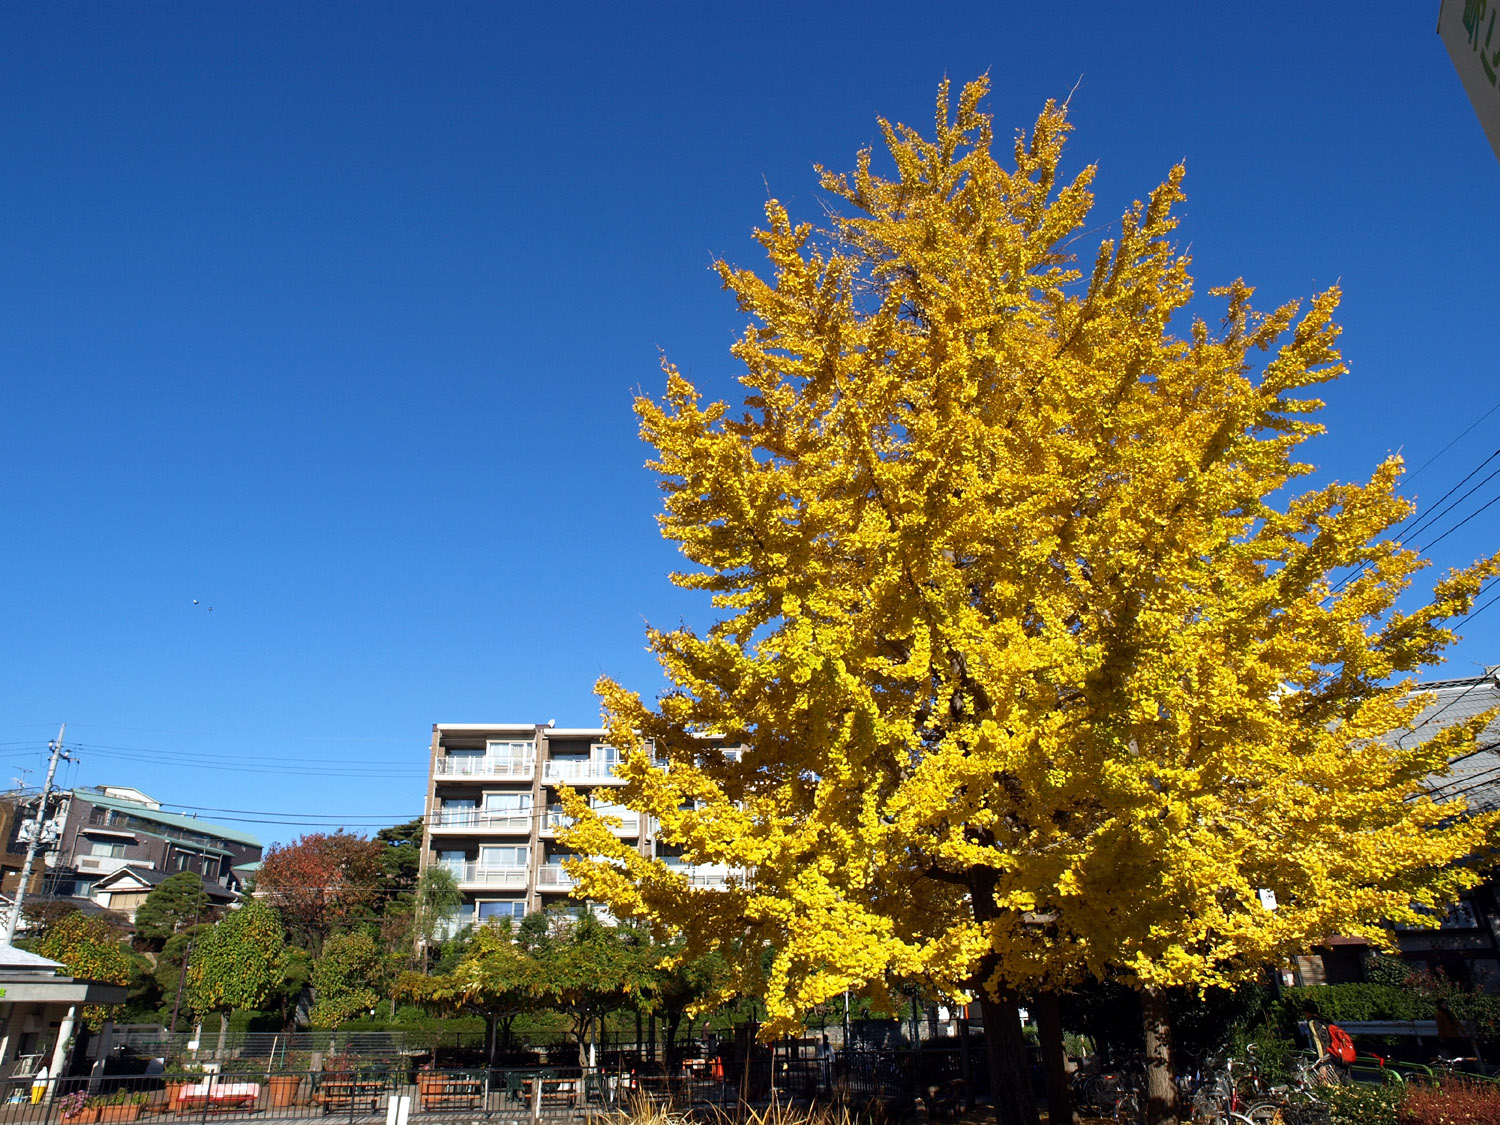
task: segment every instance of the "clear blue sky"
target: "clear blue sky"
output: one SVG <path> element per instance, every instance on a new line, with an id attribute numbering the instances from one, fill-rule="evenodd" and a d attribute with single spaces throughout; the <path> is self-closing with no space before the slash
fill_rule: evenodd
<path id="1" fill-rule="evenodd" d="M 938 80 L 992 74 L 991 108 L 1005 133 L 1074 88 L 1072 166 L 1097 160 L 1100 225 L 1186 158 L 1184 227 L 1201 287 L 1245 275 L 1269 304 L 1342 280 L 1349 376 L 1328 395 L 1330 436 L 1311 447 L 1325 477 L 1361 477 L 1391 449 L 1419 466 L 1498 401 L 1494 296 L 1500 265 L 1500 171 L 1435 32 L 1438 0 L 1357 4 L 409 4 L 12 4 L 0 9 L 0 447 L 4 531 L 0 573 L 0 771 L 39 782 L 42 748 L 62 720 L 81 751 L 64 782 L 134 784 L 175 805 L 341 816 L 360 829 L 417 814 L 433 721 L 598 721 L 591 683 L 603 671 L 651 693 L 660 681 L 643 648 L 643 623 L 702 619 L 703 607 L 665 583 L 675 558 L 654 527 L 657 496 L 629 410 L 634 388 L 659 389 L 658 348 L 718 393 L 733 393 L 729 344 L 744 323 L 707 268 L 715 254 L 756 265 L 750 234 L 768 190 L 808 217 L 817 206 L 813 163 L 847 168 L 882 114 L 928 128 Z M 1497 412 L 1426 467 L 1411 490 L 1433 500 L 1500 444 Z M 1444 672 L 1459 676 L 1500 660 L 1500 609 L 1477 619 Z M 1436 547 L 1440 565 L 1470 560 L 1500 539 L 1500 504 Z M 302 829 L 261 825 L 268 842 Z"/>

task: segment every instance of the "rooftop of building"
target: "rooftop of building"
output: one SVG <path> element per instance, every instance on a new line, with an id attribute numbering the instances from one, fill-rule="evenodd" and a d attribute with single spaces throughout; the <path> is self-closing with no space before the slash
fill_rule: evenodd
<path id="1" fill-rule="evenodd" d="M 247 832 L 191 816 L 162 811 L 158 802 L 139 791 L 120 786 L 100 786 L 96 787 L 78 787 L 73 790 L 74 796 L 99 807 L 121 812 L 164 825 L 220 838 L 231 842 L 254 847 L 263 846 L 259 838 Z M 139 794 L 139 799 L 122 796 L 126 792 Z"/>
<path id="2" fill-rule="evenodd" d="M 1473 676 L 1432 681 L 1417 685 L 1417 691 L 1435 697 L 1411 725 L 1396 737 L 1397 744 L 1407 746 L 1419 744 L 1447 727 L 1500 707 L 1500 664 Z M 1472 810 L 1487 811 L 1500 808 L 1500 717 L 1492 720 L 1479 732 L 1473 751 L 1452 761 L 1448 775 L 1433 779 L 1432 795 L 1441 801 L 1463 796 Z"/>

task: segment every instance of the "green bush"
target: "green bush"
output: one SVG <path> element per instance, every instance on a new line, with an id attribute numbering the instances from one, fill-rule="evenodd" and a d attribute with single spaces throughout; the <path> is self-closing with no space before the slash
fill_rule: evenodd
<path id="1" fill-rule="evenodd" d="M 1431 1019 L 1435 1011 L 1432 999 L 1405 988 L 1385 984 L 1365 983 L 1310 986 L 1286 989 L 1281 1003 L 1292 1021 L 1299 1020 L 1304 1003 L 1312 1003 L 1323 1018 L 1334 1022 L 1353 1021 Z"/>
<path id="2" fill-rule="evenodd" d="M 97 1095 L 89 1098 L 85 1103 L 86 1108 L 100 1108 L 110 1106 L 135 1105 L 145 1105 L 149 1099 L 149 1095 L 143 1091 L 133 1091 L 125 1089 L 121 1089 L 109 1094 Z"/>
<path id="3" fill-rule="evenodd" d="M 1327 1087 L 1323 1092 L 1331 1125 L 1398 1125 L 1398 1106 L 1402 1092 L 1399 1087 L 1388 1086 L 1374 1087 L 1352 1085 Z"/>

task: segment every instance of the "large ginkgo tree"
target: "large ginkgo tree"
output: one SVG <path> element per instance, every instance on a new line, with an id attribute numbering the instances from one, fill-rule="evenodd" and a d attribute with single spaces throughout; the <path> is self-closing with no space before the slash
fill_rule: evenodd
<path id="1" fill-rule="evenodd" d="M 1125 980 L 1143 994 L 1149 1024 L 1166 987 L 1226 985 L 1332 933 L 1382 940 L 1390 921 L 1416 923 L 1476 877 L 1461 861 L 1482 845 L 1493 823 L 1424 797 L 1423 780 L 1471 743 L 1478 719 L 1411 747 L 1387 740 L 1422 704 L 1405 698 L 1409 675 L 1435 661 L 1496 561 L 1442 577 L 1415 607 L 1396 609 L 1423 561 L 1387 532 L 1409 514 L 1395 457 L 1365 480 L 1296 491 L 1304 444 L 1321 432 L 1312 388 L 1342 374 L 1334 290 L 1258 312 L 1249 285 L 1234 280 L 1196 300 L 1187 256 L 1173 242 L 1184 169 L 1177 167 L 1100 242 L 1086 246 L 1093 168 L 1060 178 L 1067 115 L 1051 103 L 1008 155 L 996 148 L 981 81 L 940 97 L 934 135 L 883 122 L 886 170 L 865 150 L 851 174 L 821 174 L 831 200 L 825 229 L 794 222 L 774 199 L 758 237 L 771 263 L 768 277 L 721 262 L 718 273 L 752 323 L 732 351 L 743 367 L 744 408 L 710 400 L 669 365 L 664 398 L 635 404 L 666 499 L 659 526 L 692 565 L 672 581 L 711 594 L 717 624 L 648 633 L 673 688 L 652 705 L 610 678 L 599 683 L 612 741 L 624 750 L 625 804 L 654 818 L 685 860 L 740 872 L 718 891 L 625 847 L 575 797 L 571 842 L 596 858 L 572 864 L 586 894 L 725 956 L 768 1006 L 767 1035 L 791 1029 L 803 1011 L 845 990 L 916 980 L 938 993 L 975 995 L 983 1006 L 1002 1121 L 1035 1120 L 1014 1013 L 1026 996 L 1092 978 Z M 1155 1039 L 1156 1119 L 1168 1116 L 1161 1036 Z"/>

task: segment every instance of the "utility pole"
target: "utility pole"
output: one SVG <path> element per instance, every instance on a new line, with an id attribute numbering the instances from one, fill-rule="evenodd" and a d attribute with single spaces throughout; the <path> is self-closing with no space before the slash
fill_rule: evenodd
<path id="1" fill-rule="evenodd" d="M 45 829 L 48 822 L 52 784 L 59 759 L 72 761 L 64 751 L 63 744 L 66 727 L 65 721 L 61 726 L 56 740 L 50 745 L 51 753 L 48 768 L 39 801 L 34 829 L 30 834 L 25 861 L 21 873 L 12 908 L 6 920 L 5 933 L 5 944 L 12 945 L 19 919 L 24 897 L 37 855 L 51 842 L 46 839 Z"/>

